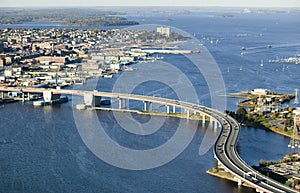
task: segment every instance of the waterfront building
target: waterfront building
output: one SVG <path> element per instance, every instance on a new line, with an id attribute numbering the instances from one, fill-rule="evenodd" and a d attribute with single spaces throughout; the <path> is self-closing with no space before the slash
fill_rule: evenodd
<path id="1" fill-rule="evenodd" d="M 157 33 L 164 35 L 167 37 L 169 37 L 171 32 L 171 29 L 168 27 L 158 27 L 157 29 Z"/>
<path id="2" fill-rule="evenodd" d="M 264 96 L 268 94 L 268 90 L 266 89 L 258 88 L 251 91 L 252 96 L 253 95 L 259 95 Z"/>
<path id="3" fill-rule="evenodd" d="M 113 71 L 119 71 L 120 69 L 120 64 L 118 63 L 111 63 L 110 66 L 110 70 Z"/>

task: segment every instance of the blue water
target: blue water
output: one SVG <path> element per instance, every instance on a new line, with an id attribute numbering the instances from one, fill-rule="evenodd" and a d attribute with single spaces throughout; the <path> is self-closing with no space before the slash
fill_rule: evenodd
<path id="1" fill-rule="evenodd" d="M 206 130 L 199 126 L 191 143 L 183 153 L 171 162 L 161 167 L 143 171 L 131 171 L 117 168 L 107 164 L 95 156 L 85 145 L 79 135 L 74 122 L 72 102 L 54 107 L 36 108 L 29 104 L 8 104 L 0 108 L 0 141 L 6 140 L 7 144 L 0 144 L 0 192 L 213 192 L 256 192 L 251 189 L 238 187 L 236 183 L 206 175 L 205 171 L 215 166 L 212 150 L 202 156 L 197 155 L 199 147 Z M 234 17 L 227 18 L 213 17 L 214 13 L 195 13 L 188 15 L 128 15 L 129 19 L 134 19 L 143 24 L 151 23 L 174 26 L 188 32 L 194 36 L 207 47 L 219 65 L 225 84 L 227 93 L 244 91 L 261 87 L 279 92 L 293 93 L 295 88 L 299 88 L 300 70 L 299 65 L 291 64 L 267 63 L 268 60 L 278 57 L 293 56 L 300 53 L 300 32 L 299 14 L 282 13 L 278 14 L 233 14 Z M 271 132 L 254 128 L 242 128 L 238 144 L 241 157 L 250 165 L 257 165 L 260 159 L 269 160 L 279 160 L 289 151 L 287 147 L 290 139 Z M 121 144 L 135 148 L 150 148 L 160 145 L 173 135 L 178 124 L 178 118 L 168 118 L 158 135 L 152 135 L 148 138 L 136 139 L 136 136 L 130 136 L 117 125 L 111 112 L 98 112 L 98 116 L 107 128 L 109 135 Z M 163 97 L 176 98 L 176 96 L 167 85 L 150 82 L 138 86 L 133 92 L 150 95 L 157 94 Z M 194 83 L 201 104 L 210 106 L 210 98 L 207 85 L 203 78 L 191 70 L 182 69 Z M 116 75 L 111 79 L 100 79 L 97 85 L 97 89 L 109 92 L 120 75 Z M 165 56 L 164 61 L 175 64 L 188 62 L 184 56 Z M 134 65 L 139 70 L 132 72 L 132 76 L 138 76 L 142 69 L 149 68 L 150 63 Z M 236 110 L 236 99 L 228 99 L 227 109 Z M 241 56 L 241 47 L 254 48 Z M 187 129 L 192 129 L 194 121 L 186 122 Z M 148 120 L 147 116 L 142 116 L 138 119 Z M 166 17 L 173 20 L 166 23 Z M 220 42 L 211 44 L 211 40 Z M 262 59 L 264 63 L 263 67 L 260 66 Z M 273 48 L 265 48 L 270 44 Z"/>

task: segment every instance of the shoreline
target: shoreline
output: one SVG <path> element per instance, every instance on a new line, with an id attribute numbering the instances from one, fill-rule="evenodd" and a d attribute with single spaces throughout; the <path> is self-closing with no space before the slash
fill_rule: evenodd
<path id="1" fill-rule="evenodd" d="M 253 120 L 247 123 L 244 123 L 246 127 L 252 127 L 260 129 L 264 129 L 268 131 L 271 131 L 280 135 L 284 135 L 283 136 L 291 138 L 292 133 L 290 133 L 279 128 L 270 124 L 269 125 L 269 121 L 267 122 L 261 121 L 257 121 Z M 296 136 L 295 139 L 300 140 L 300 136 Z"/>
<path id="2" fill-rule="evenodd" d="M 292 136 L 292 132 L 288 130 L 289 131 L 282 130 L 284 129 L 279 128 L 271 123 L 270 122 L 277 119 L 264 118 L 262 117 L 255 117 L 257 118 L 247 115 L 238 115 L 237 113 L 230 111 L 225 111 L 227 114 L 237 120 L 240 124 L 241 125 L 247 127 L 252 127 L 260 129 L 263 129 L 267 131 L 271 131 L 280 135 L 291 138 Z M 295 139 L 300 140 L 300 136 L 299 135 L 295 137 Z"/>
<path id="3" fill-rule="evenodd" d="M 214 168 L 213 169 L 207 170 L 206 173 L 208 174 L 219 178 L 228 180 L 238 183 L 237 179 L 235 179 L 233 175 L 231 173 L 224 171 L 226 170 Z M 254 188 L 249 185 L 245 183 L 241 183 L 243 184 L 241 185 L 249 188 Z"/>
<path id="4" fill-rule="evenodd" d="M 291 134 L 288 133 L 279 128 L 273 126 L 269 127 L 265 125 L 264 125 L 267 129 L 273 132 L 284 136 L 287 137 L 291 138 L 292 137 Z M 295 139 L 300 140 L 300 136 L 296 136 Z"/>

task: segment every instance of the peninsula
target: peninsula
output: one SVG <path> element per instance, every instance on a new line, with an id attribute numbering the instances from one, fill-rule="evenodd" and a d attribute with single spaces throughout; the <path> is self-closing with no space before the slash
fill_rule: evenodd
<path id="1" fill-rule="evenodd" d="M 123 13 L 115 11 L 107 11 L 99 9 L 93 8 L 51 8 L 53 9 L 47 8 L 42 9 L 32 8 L 23 9 L 17 8 L 12 8 L 8 9 L 0 8 L 0 24 L 5 25 L 18 24 L 22 24 L 28 22 L 57 22 L 61 26 L 109 26 L 132 25 L 136 25 L 140 23 L 128 20 L 124 17 L 122 17 Z"/>
<path id="2" fill-rule="evenodd" d="M 228 97 L 239 98 L 243 98 L 238 103 L 239 107 L 236 112 L 226 111 L 226 113 L 233 117 L 237 120 L 243 125 L 266 129 L 270 130 L 277 133 L 290 137 L 292 137 L 294 128 L 294 115 L 298 113 L 299 109 L 290 107 L 289 102 L 295 98 L 296 94 L 280 94 L 263 89 L 253 89 L 255 90 L 234 94 L 232 94 Z M 300 139 L 297 134 L 294 138 Z"/>

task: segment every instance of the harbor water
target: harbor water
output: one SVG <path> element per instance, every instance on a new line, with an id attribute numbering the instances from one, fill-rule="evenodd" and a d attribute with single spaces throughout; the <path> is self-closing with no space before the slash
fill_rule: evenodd
<path id="1" fill-rule="evenodd" d="M 211 148 L 205 155 L 199 155 L 198 151 L 206 130 L 199 124 L 196 134 L 188 147 L 175 159 L 163 166 L 148 170 L 134 171 L 117 168 L 104 162 L 96 156 L 88 149 L 80 136 L 75 124 L 73 115 L 75 98 L 67 103 L 55 106 L 35 107 L 31 104 L 25 103 L 14 103 L 2 105 L 0 109 L 0 192 L 10 193 L 17 192 L 142 192 L 198 192 L 213 193 L 217 192 L 228 193 L 235 192 L 244 193 L 256 191 L 245 187 L 238 187 L 236 183 L 208 175 L 206 171 L 217 165 Z M 293 93 L 295 89 L 299 88 L 300 68 L 297 64 L 268 63 L 270 59 L 295 56 L 300 53 L 300 36 L 299 13 L 242 14 L 237 12 L 231 17 L 215 17 L 213 13 L 193 13 L 186 15 L 152 14 L 128 15 L 129 19 L 133 19 L 143 24 L 151 23 L 176 27 L 190 33 L 208 48 L 218 64 L 224 80 L 227 94 L 240 92 L 257 88 L 264 88 L 281 93 Z M 269 160 L 279 160 L 289 152 L 288 148 L 289 138 L 262 129 L 242 127 L 238 144 L 238 150 L 242 158 L 250 165 L 258 165 L 260 159 Z M 178 118 L 168 117 L 157 135 L 153 135 L 140 137 L 128 134 L 117 123 L 112 112 L 98 111 L 97 115 L 108 135 L 122 145 L 136 149 L 143 148 L 153 148 L 165 142 L 174 134 L 179 122 Z M 182 68 L 184 72 L 194 84 L 198 94 L 200 104 L 210 106 L 209 88 L 203 79 L 197 79 L 192 70 L 185 69 L 181 64 L 189 61 L 183 55 L 164 55 L 164 61 Z M 157 95 L 170 98 L 177 98 L 169 86 L 153 82 L 148 82 L 141 85 L 134 90 L 135 94 Z M 97 81 L 97 90 L 106 91 L 111 91 L 115 82 L 120 75 L 118 74 L 109 79 L 89 80 L 87 84 Z M 135 71 L 131 72 L 133 76 L 139 76 L 143 69 L 148 69 L 151 73 L 151 66 L 155 63 L 134 64 Z M 227 109 L 236 110 L 237 99 L 227 99 Z M 193 129 L 196 121 L 185 121 L 186 129 Z M 147 115 L 135 115 L 136 119 L 143 121 L 148 121 Z M 242 46 L 250 49 L 245 51 L 241 50 Z M 81 111 L 84 117 L 89 111 Z M 136 104 L 132 104 L 134 109 L 140 107 Z M 127 112 L 119 116 L 128 116 Z"/>

